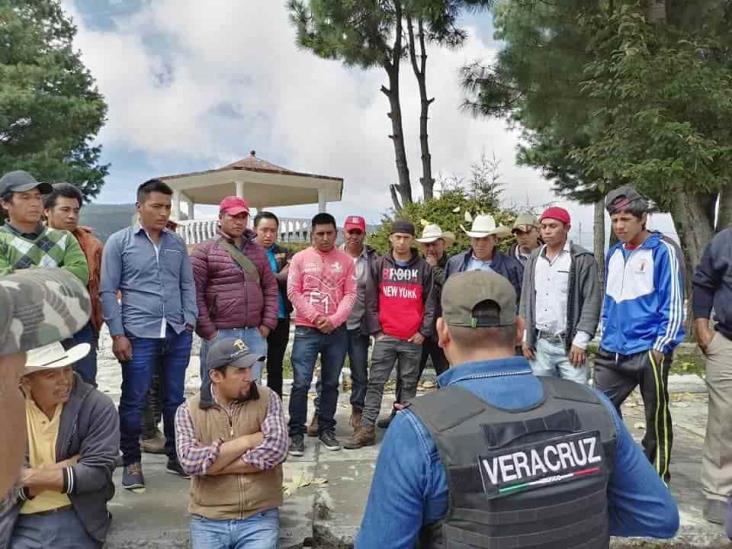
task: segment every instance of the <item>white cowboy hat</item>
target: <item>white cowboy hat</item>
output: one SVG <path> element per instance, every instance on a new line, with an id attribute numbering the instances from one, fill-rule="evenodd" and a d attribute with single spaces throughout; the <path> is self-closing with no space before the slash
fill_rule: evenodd
<path id="1" fill-rule="evenodd" d="M 66 351 L 60 342 L 56 342 L 28 351 L 24 375 L 43 370 L 55 369 L 67 366 L 75 363 L 88 355 L 91 349 L 90 343 L 82 343 L 67 350 Z"/>
<path id="2" fill-rule="evenodd" d="M 471 238 L 481 238 L 492 235 L 505 236 L 510 235 L 509 229 L 503 226 L 496 226 L 495 219 L 490 214 L 482 214 L 476 216 L 472 222 L 472 226 L 470 231 L 466 229 L 461 225 L 461 229 Z"/>
<path id="3" fill-rule="evenodd" d="M 449 248 L 455 242 L 455 237 L 454 233 L 447 231 L 443 232 L 439 225 L 435 224 L 427 224 L 423 230 L 422 237 L 415 240 L 421 243 L 426 244 L 434 242 L 439 239 L 443 239 L 445 243 L 445 246 Z"/>

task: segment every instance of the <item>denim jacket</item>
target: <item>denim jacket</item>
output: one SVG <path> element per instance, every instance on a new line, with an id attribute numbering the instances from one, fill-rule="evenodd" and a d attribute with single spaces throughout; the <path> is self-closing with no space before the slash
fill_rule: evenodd
<path id="1" fill-rule="evenodd" d="M 446 516 L 448 509 L 448 487 L 446 475 L 433 439 L 419 419 L 407 409 L 399 413 L 390 426 L 382 443 L 363 520 L 355 544 L 357 548 L 392 549 L 413 548 L 423 525 L 437 522 Z M 679 525 L 678 509 L 670 493 L 631 436 L 609 401 L 599 394 L 614 419 L 618 436 L 613 471 L 608 487 L 608 504 L 611 535 L 668 538 L 675 534 Z M 438 377 L 439 386 L 457 385 L 472 392 L 490 404 L 506 409 L 520 409 L 535 405 L 543 396 L 542 384 L 532 373 L 528 363 L 522 356 L 490 361 L 466 363 L 452 368 Z"/>

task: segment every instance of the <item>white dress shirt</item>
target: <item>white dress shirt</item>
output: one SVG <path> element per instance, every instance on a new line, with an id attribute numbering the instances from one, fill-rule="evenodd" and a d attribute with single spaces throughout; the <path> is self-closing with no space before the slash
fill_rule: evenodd
<path id="1" fill-rule="evenodd" d="M 535 273 L 535 328 L 540 331 L 555 336 L 564 335 L 566 330 L 569 277 L 571 262 L 570 244 L 567 239 L 562 250 L 550 260 L 546 254 L 547 246 L 543 244 L 536 262 Z M 590 334 L 579 330 L 573 340 L 573 345 L 585 350 L 591 338 Z"/>

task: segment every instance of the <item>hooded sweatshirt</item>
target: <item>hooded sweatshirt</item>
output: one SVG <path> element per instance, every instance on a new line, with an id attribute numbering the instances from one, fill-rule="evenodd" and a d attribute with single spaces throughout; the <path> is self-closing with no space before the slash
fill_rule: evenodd
<path id="1" fill-rule="evenodd" d="M 630 250 L 621 241 L 611 248 L 606 257 L 606 288 L 601 319 L 602 327 L 601 347 L 607 351 L 624 355 L 630 355 L 654 349 L 664 354 L 670 353 L 684 339 L 684 281 L 683 262 L 678 246 L 658 233 L 653 233 L 637 248 Z"/>
<path id="2" fill-rule="evenodd" d="M 435 292 L 432 267 L 413 249 L 412 254 L 406 265 L 402 266 L 398 265 L 390 251 L 376 262 L 372 277 L 372 298 L 367 300 L 367 321 L 371 335 L 382 332 L 386 335 L 402 340 L 407 340 L 418 332 L 426 338 L 432 334 L 434 328 L 435 302 Z"/>

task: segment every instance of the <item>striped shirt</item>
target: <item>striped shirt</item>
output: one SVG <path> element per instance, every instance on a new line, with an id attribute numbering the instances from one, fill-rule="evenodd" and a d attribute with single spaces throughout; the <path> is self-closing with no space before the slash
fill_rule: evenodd
<path id="1" fill-rule="evenodd" d="M 256 447 L 245 452 L 240 458 L 242 462 L 259 470 L 266 470 L 271 469 L 283 462 L 287 454 L 289 443 L 287 427 L 280 398 L 276 393 L 271 391 L 266 416 L 261 425 L 261 430 L 263 437 L 263 442 Z M 195 435 L 195 427 L 186 401 L 177 410 L 175 418 L 176 444 L 179 461 L 186 472 L 192 475 L 205 475 L 210 467 L 218 458 L 223 439 L 219 439 L 208 445 L 201 445 Z M 221 408 L 232 417 L 236 407 L 243 404 L 233 403 L 226 407 Z"/>

